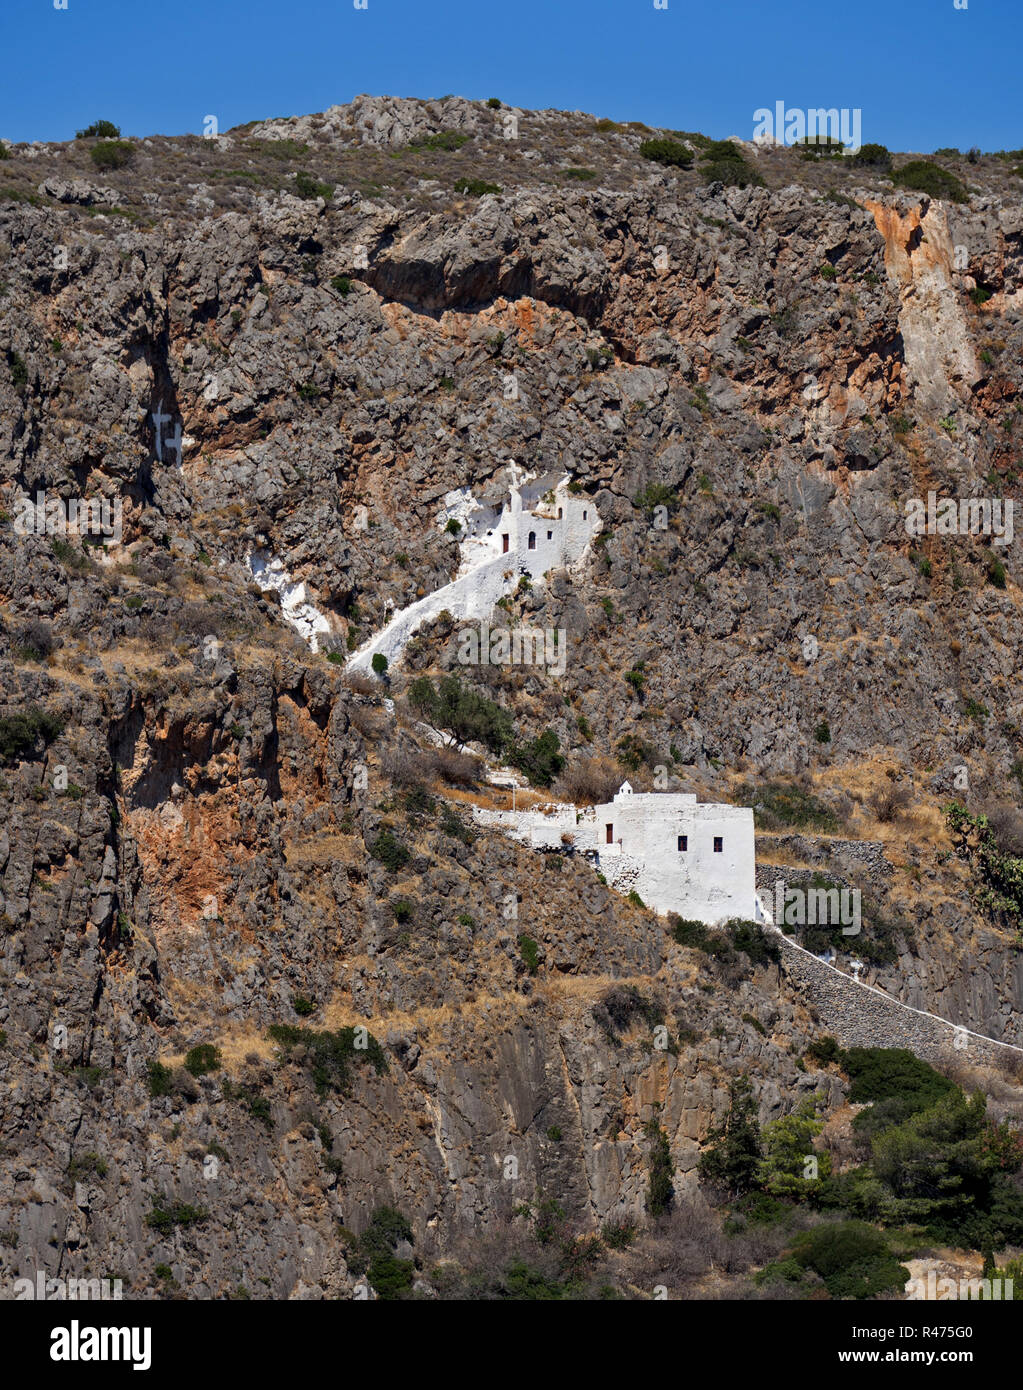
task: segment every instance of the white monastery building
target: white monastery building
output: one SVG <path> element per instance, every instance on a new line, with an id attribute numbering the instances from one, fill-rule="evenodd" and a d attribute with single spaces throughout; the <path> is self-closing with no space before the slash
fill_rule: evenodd
<path id="1" fill-rule="evenodd" d="M 457 619 L 488 619 L 499 598 L 513 591 L 523 573 L 540 583 L 550 570 L 575 567 L 585 561 L 591 541 L 602 527 L 593 499 L 570 491 L 569 476 L 549 473 L 533 478 L 513 462 L 509 467 L 509 491 L 504 501 L 491 507 L 478 502 L 467 487 L 447 493 L 436 523 L 442 530 L 452 518 L 460 523 L 460 565 L 454 580 L 395 614 L 385 627 L 359 648 L 347 662 L 349 670 L 369 670 L 374 653 L 382 653 L 391 665 L 420 626 L 445 611 Z"/>
<path id="2" fill-rule="evenodd" d="M 536 849 L 572 848 L 587 855 L 616 891 L 638 893 L 645 905 L 660 913 L 672 912 L 713 925 L 733 917 L 761 921 L 765 918 L 756 894 L 753 808 L 698 802 L 694 793 L 636 793 L 626 781 L 610 803 L 580 809 L 569 803 L 522 811 L 474 811 L 478 821 L 505 829 L 510 835 Z"/>

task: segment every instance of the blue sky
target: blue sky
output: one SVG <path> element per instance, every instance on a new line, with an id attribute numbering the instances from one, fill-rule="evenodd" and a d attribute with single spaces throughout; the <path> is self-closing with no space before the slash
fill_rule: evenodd
<path id="1" fill-rule="evenodd" d="M 754 110 L 784 100 L 788 107 L 861 108 L 863 140 L 924 152 L 945 145 L 994 149 L 1023 147 L 1023 113 L 1016 99 L 1023 46 L 1023 0 L 971 0 L 959 11 L 952 0 L 857 0 L 845 5 L 812 0 L 668 0 L 666 11 L 645 0 L 370 0 L 363 11 L 347 0 L 69 0 L 62 11 L 50 0 L 5 0 L 1 23 L 4 80 L 0 90 L 0 136 L 13 140 L 64 139 L 96 118 L 112 119 L 129 135 L 200 133 L 205 115 L 216 115 L 220 130 L 249 119 L 318 111 L 363 92 L 426 97 L 453 94 L 482 100 L 492 95 L 522 107 L 555 107 L 724 136 L 752 136 Z"/>

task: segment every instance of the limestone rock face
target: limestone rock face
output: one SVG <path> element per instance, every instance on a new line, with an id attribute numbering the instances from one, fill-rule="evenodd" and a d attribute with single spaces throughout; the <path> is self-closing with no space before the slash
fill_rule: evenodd
<path id="1" fill-rule="evenodd" d="M 679 1192 L 695 1191 L 699 1156 L 738 1072 L 751 1073 L 764 1121 L 787 1113 L 808 1090 L 841 1101 L 840 1079 L 796 1066 L 810 1040 L 832 1026 L 851 1040 L 891 1038 L 889 1015 L 850 1014 L 816 977 L 680 946 L 667 922 L 615 892 L 569 844 L 543 855 L 473 823 L 469 804 L 510 810 L 512 794 L 480 776 L 481 744 L 462 759 L 405 699 L 412 679 L 452 674 L 507 712 L 520 746 L 556 735 L 566 780 L 535 794 L 599 806 L 622 781 L 748 807 L 795 783 L 818 820 L 761 826 L 758 866 L 856 884 L 890 931 L 868 974 L 888 995 L 968 1028 L 1023 1045 L 1017 926 L 989 900 L 949 836 L 942 807 L 1017 800 L 1022 711 L 1017 540 L 906 535 L 907 498 L 1010 496 L 1020 475 L 1023 210 L 997 160 L 971 173 L 972 201 L 954 208 L 900 194 L 865 170 L 811 166 L 780 146 L 751 153 L 765 186 L 733 189 L 641 158 L 642 129 L 479 102 L 361 97 L 319 115 L 255 123 L 216 141 L 151 138 L 98 187 L 83 143 L 10 148 L 0 227 L 0 1272 L 118 1270 L 135 1296 L 252 1297 L 350 1298 L 362 1273 L 351 1243 L 382 1205 L 409 1219 L 419 1279 L 458 1244 L 522 1225 L 521 1208 L 556 1198 L 581 1232 L 645 1217 L 653 1126 L 667 1137 Z M 565 633 L 564 667 L 459 664 L 459 614 L 435 609 L 382 674 L 343 672 L 350 655 L 460 573 L 457 497 L 500 509 L 512 467 L 560 480 L 601 521 L 583 556 L 501 576 L 489 622 Z M 72 501 L 116 504 L 116 525 L 86 536 L 18 521 Z M 319 1034 L 366 1028 L 380 1054 L 340 1041 L 346 1066 L 324 1076 Z M 201 1043 L 220 1048 L 219 1068 L 189 1072 L 185 1055 Z M 878 788 L 905 791 L 904 811 L 882 819 Z"/>
<path id="2" fill-rule="evenodd" d="M 107 187 L 98 187 L 81 180 L 48 179 L 39 185 L 39 192 L 59 202 L 89 206 L 96 204 L 115 204 L 117 199 L 117 191 Z"/>
<path id="3" fill-rule="evenodd" d="M 955 248 L 944 205 L 925 199 L 904 209 L 867 201 L 885 241 L 885 263 L 890 275 L 900 286 L 902 306 L 899 320 L 910 383 L 922 405 L 934 413 L 966 400 L 981 376 L 959 285 L 955 285 Z"/>

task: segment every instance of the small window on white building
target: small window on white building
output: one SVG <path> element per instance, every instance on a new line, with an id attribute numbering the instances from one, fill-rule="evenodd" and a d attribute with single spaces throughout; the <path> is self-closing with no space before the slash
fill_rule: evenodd
<path id="1" fill-rule="evenodd" d="M 713 842 L 713 853 L 719 853 L 723 852 L 723 837 L 714 837 Z"/>
<path id="2" fill-rule="evenodd" d="M 502 533 L 502 549 L 503 553 L 507 553 L 509 550 L 509 542 L 510 538 L 508 533 Z"/>
<path id="3" fill-rule="evenodd" d="M 679 852 L 687 852 L 688 848 L 688 839 L 687 835 L 679 835 L 678 838 L 677 847 Z"/>
<path id="4" fill-rule="evenodd" d="M 559 506 L 557 516 L 558 514 L 558 519 L 562 519 L 563 515 L 563 509 Z"/>
<path id="5" fill-rule="evenodd" d="M 547 539 L 548 541 L 552 540 L 553 535 L 553 531 L 548 531 L 547 534 Z"/>
<path id="6" fill-rule="evenodd" d="M 535 532 L 530 532 L 528 535 L 528 550 L 535 550 L 536 546 L 536 536 Z"/>

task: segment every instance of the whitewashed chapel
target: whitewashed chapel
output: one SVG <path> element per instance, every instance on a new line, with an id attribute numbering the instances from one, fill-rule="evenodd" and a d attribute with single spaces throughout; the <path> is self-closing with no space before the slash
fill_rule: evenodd
<path id="1" fill-rule="evenodd" d="M 524 811 L 476 811 L 480 822 L 501 827 L 517 839 L 537 849 L 570 847 L 587 855 L 617 892 L 637 892 L 645 905 L 661 913 L 672 912 L 713 925 L 733 917 L 762 920 L 762 912 L 756 896 L 754 819 L 752 808 L 699 802 L 693 793 L 636 793 L 626 781 L 610 803 L 584 808 L 562 803 Z"/>

